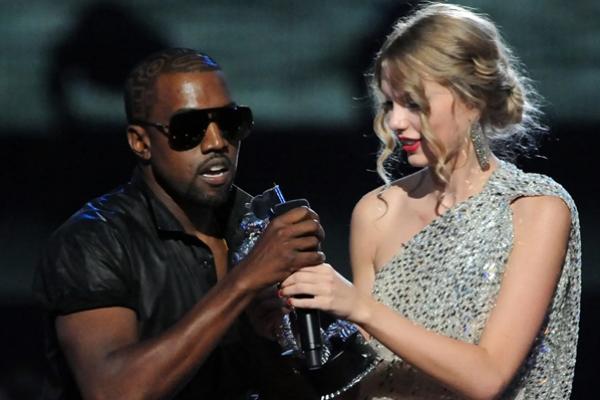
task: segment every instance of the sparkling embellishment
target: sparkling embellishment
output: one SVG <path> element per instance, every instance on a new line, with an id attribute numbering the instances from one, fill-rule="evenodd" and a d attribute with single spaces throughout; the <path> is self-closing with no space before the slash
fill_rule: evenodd
<path id="1" fill-rule="evenodd" d="M 511 202 L 518 197 L 548 195 L 561 197 L 571 210 L 572 224 L 566 257 L 556 290 L 542 327 L 525 362 L 500 398 L 505 399 L 569 399 L 575 363 L 579 316 L 581 281 L 581 253 L 579 224 L 577 210 L 569 194 L 553 180 L 543 175 L 525 173 L 508 163 L 501 161 L 482 191 L 478 194 L 455 206 L 431 223 L 406 243 L 395 257 L 376 274 L 373 292 L 375 298 L 415 323 L 435 332 L 470 343 L 478 343 L 486 322 L 495 304 L 513 241 L 513 228 Z M 400 359 L 376 341 L 370 343 L 378 353 L 381 361 L 373 372 L 362 381 L 360 399 L 456 399 L 460 398 Z"/>
<path id="2" fill-rule="evenodd" d="M 481 125 L 477 122 L 470 128 L 469 132 L 470 136 L 476 155 L 479 164 L 482 170 L 486 170 L 490 167 L 489 160 L 489 148 L 484 134 Z"/>
<path id="3" fill-rule="evenodd" d="M 248 255 L 260 237 L 262 233 L 268 224 L 268 220 L 258 219 L 250 210 L 250 205 L 246 203 L 246 207 L 249 211 L 244 216 L 240 224 L 240 228 L 244 233 L 244 238 L 239 248 L 233 252 L 233 264 L 236 265 Z"/>
<path id="4" fill-rule="evenodd" d="M 378 361 L 371 349 L 366 346 L 355 325 L 349 322 L 338 319 L 331 323 L 326 330 L 321 329 L 320 333 L 323 345 L 321 351 L 321 362 L 323 366 L 331 357 L 335 358 L 346 345 L 352 343 L 353 337 L 366 348 L 361 355 L 367 362 L 364 368 L 358 371 L 339 387 L 329 393 L 325 393 L 320 396 L 320 400 L 328 400 L 336 398 L 353 387 L 369 374 L 377 365 Z M 269 222 L 269 218 L 260 218 L 253 214 L 251 204 L 246 204 L 248 211 L 241 220 L 240 227 L 244 234 L 244 238 L 240 246 L 233 253 L 233 262 L 235 266 L 245 258 L 256 244 Z M 281 356 L 304 357 L 293 329 L 289 314 L 285 314 L 275 333 L 278 343 L 281 348 Z"/>

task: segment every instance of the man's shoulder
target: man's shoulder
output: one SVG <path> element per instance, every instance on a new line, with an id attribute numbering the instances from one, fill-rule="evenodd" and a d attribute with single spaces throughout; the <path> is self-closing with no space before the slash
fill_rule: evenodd
<path id="1" fill-rule="evenodd" d="M 119 305 L 136 309 L 130 291 L 130 284 L 134 271 L 130 266 L 130 256 L 134 237 L 138 238 L 143 226 L 142 211 L 146 207 L 143 193 L 129 185 L 125 184 L 108 193 L 89 201 L 58 228 L 47 241 L 40 255 L 34 278 L 33 289 L 34 297 L 45 309 L 62 314 L 93 308 Z"/>
<path id="2" fill-rule="evenodd" d="M 127 183 L 87 202 L 58 228 L 57 233 L 62 234 L 77 232 L 84 232 L 91 233 L 107 229 L 117 229 L 125 227 L 130 227 L 137 222 L 145 221 L 149 218 L 148 203 L 146 197 L 141 189 L 131 183 Z"/>

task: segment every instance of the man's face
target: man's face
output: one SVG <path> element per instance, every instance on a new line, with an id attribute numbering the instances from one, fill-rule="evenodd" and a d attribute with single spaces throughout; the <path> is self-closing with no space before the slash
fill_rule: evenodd
<path id="1" fill-rule="evenodd" d="M 176 151 L 169 146 L 168 137 L 155 128 L 148 127 L 151 146 L 150 164 L 156 181 L 170 196 L 194 205 L 207 206 L 217 206 L 226 201 L 236 172 L 240 141 L 230 142 L 224 138 L 218 125 L 213 122 L 208 127 L 201 142 L 194 148 L 183 151 Z M 155 90 L 154 103 L 150 110 L 148 120 L 166 125 L 173 114 L 182 109 L 200 109 L 220 107 L 233 103 L 221 71 L 207 71 L 205 72 L 175 73 L 164 74 L 158 77 Z"/>

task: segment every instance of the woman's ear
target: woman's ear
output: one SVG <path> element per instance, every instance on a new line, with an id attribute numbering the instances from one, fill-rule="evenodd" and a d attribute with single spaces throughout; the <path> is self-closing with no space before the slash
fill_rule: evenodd
<path id="1" fill-rule="evenodd" d="M 469 120 L 473 121 L 477 121 L 480 119 L 481 115 L 481 111 L 477 105 L 473 104 L 466 103 L 466 108 L 468 115 Z"/>
<path id="2" fill-rule="evenodd" d="M 128 125 L 127 130 L 127 139 L 130 147 L 134 154 L 142 160 L 145 161 L 149 161 L 151 157 L 151 148 L 150 139 L 146 130 L 138 125 Z"/>

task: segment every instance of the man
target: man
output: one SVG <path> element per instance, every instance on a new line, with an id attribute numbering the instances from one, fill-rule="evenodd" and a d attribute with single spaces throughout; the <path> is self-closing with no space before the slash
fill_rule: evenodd
<path id="1" fill-rule="evenodd" d="M 256 365 L 247 365 L 245 370 L 237 369 L 249 350 L 240 343 L 249 333 L 246 309 L 260 293 L 301 267 L 321 263 L 325 257 L 317 249 L 323 233 L 316 214 L 308 208 L 296 208 L 273 220 L 248 256 L 233 268 L 230 260 L 243 239 L 239 224 L 250 197 L 232 184 L 236 170 L 240 142 L 249 132 L 253 121 L 250 110 L 234 103 L 219 66 L 208 56 L 190 49 L 169 49 L 147 58 L 132 71 L 126 82 L 125 101 L 128 120 L 127 135 L 129 145 L 139 161 L 131 182 L 87 204 L 54 233 L 36 273 L 34 293 L 49 313 L 50 333 L 47 352 L 55 375 L 44 393 L 46 399 L 155 399 L 159 398 L 230 399 L 250 398 L 252 388 L 261 382 L 253 375 Z"/>

